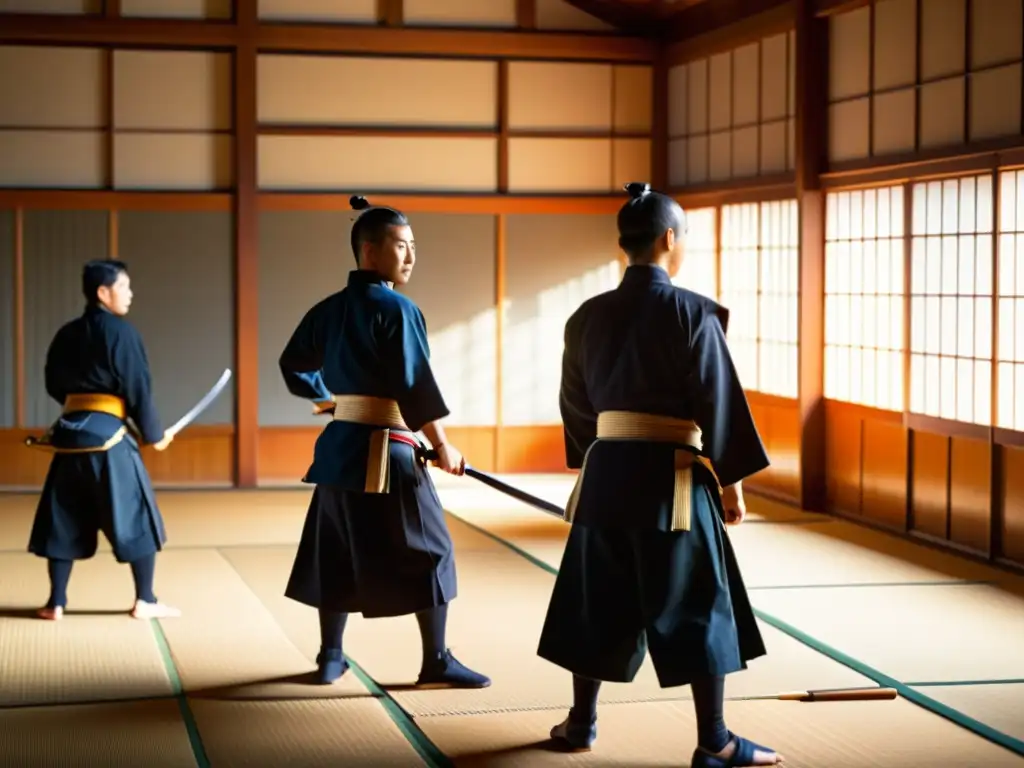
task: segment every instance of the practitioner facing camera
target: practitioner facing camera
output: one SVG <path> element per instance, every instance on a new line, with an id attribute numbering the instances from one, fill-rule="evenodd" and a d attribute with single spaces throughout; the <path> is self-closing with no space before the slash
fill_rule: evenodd
<path id="1" fill-rule="evenodd" d="M 491 680 L 459 663 L 446 647 L 447 605 L 456 597 L 457 585 L 453 547 L 441 504 L 422 457 L 421 447 L 414 434 L 421 429 L 437 452 L 437 463 L 443 471 L 459 476 L 465 472 L 465 459 L 447 440 L 441 421 L 449 413 L 431 369 L 424 316 L 415 303 L 392 289 L 409 281 L 416 261 L 414 235 L 403 213 L 387 207 L 371 207 L 363 197 L 352 197 L 353 208 L 362 211 L 352 228 L 351 245 L 358 267 L 349 273 L 347 287 L 313 306 L 302 319 L 280 357 L 280 369 L 291 394 L 314 402 L 313 411 L 333 417 L 316 442 L 313 460 L 304 479 L 315 487 L 285 595 L 320 610 L 321 648 L 317 659 L 319 680 L 326 685 L 341 677 L 349 667 L 343 655 L 343 634 L 350 612 L 373 618 L 415 614 L 422 637 L 423 659 L 417 685 L 474 688 L 488 687 Z"/>
<path id="2" fill-rule="evenodd" d="M 165 433 L 153 401 L 148 360 L 141 336 L 127 318 L 133 297 L 127 265 L 117 260 L 96 260 L 84 265 L 81 284 L 86 302 L 85 312 L 59 329 L 48 349 L 45 367 L 46 392 L 63 407 L 61 417 L 35 446 L 54 452 L 35 516 L 27 551 L 47 559 L 51 590 L 48 602 L 38 613 L 40 618 L 57 621 L 63 617 L 73 561 L 89 559 L 97 552 L 99 530 L 105 535 L 118 562 L 131 564 L 137 598 L 130 614 L 139 619 L 180 617 L 178 609 L 160 603 L 153 591 L 156 555 L 166 541 L 164 523 L 138 446 L 148 443 L 160 452 L 168 447 L 173 437 Z"/>

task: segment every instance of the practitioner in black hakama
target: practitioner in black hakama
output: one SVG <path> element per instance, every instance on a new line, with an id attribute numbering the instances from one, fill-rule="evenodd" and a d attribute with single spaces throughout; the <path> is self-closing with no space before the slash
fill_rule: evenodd
<path id="1" fill-rule="evenodd" d="M 140 444 L 150 444 L 161 452 L 170 444 L 153 401 L 149 366 L 141 335 L 126 318 L 133 296 L 126 264 L 112 259 L 87 262 L 83 270 L 82 287 L 86 302 L 85 313 L 61 327 L 49 346 L 45 367 L 45 385 L 48 394 L 63 407 L 61 417 L 35 446 L 54 452 L 35 515 L 27 551 L 47 559 L 52 593 L 45 607 L 37 612 L 42 619 L 60 620 L 68 601 L 67 590 L 74 560 L 90 559 L 97 551 L 99 530 L 105 535 L 118 562 L 131 564 L 137 598 L 130 614 L 139 619 L 179 617 L 180 611 L 159 602 L 153 590 L 156 555 L 166 541 L 164 525 L 140 451 Z"/>
<path id="2" fill-rule="evenodd" d="M 431 369 L 424 316 L 414 302 L 392 289 L 409 281 L 415 261 L 415 244 L 409 222 L 401 212 L 387 207 L 371 207 L 363 197 L 352 197 L 353 208 L 363 211 L 353 226 L 350 242 L 359 268 L 349 273 L 347 287 L 316 304 L 302 319 L 280 357 L 280 367 L 290 393 L 314 403 L 314 411 L 332 415 L 332 421 L 319 436 L 305 481 L 316 485 L 285 595 L 320 610 L 321 648 L 318 659 L 320 682 L 331 683 L 347 670 L 341 642 L 349 613 L 375 618 L 415 614 L 422 635 L 423 659 L 417 685 L 478 688 L 488 686 L 491 680 L 459 663 L 445 646 L 447 608 L 458 592 L 453 547 L 441 504 L 422 457 L 422 448 L 414 433 L 422 430 L 437 451 L 439 468 L 457 476 L 464 472 L 465 460 L 448 441 L 440 421 L 449 414 Z"/>
<path id="3" fill-rule="evenodd" d="M 600 681 L 631 682 L 649 649 L 661 687 L 692 686 L 698 725 L 698 746 L 690 763 L 696 768 L 769 765 L 782 761 L 775 752 L 730 733 L 723 718 L 724 677 L 766 653 L 724 524 L 741 522 L 745 513 L 740 481 L 770 465 L 726 344 L 727 310 L 711 299 L 674 286 L 669 277 L 677 273 L 683 256 L 684 212 L 676 202 L 640 183 L 627 186 L 631 198 L 618 213 L 619 243 L 630 261 L 619 287 L 586 301 L 566 323 L 560 399 L 568 467 L 582 470 L 566 510 L 571 529 L 540 640 L 539 655 L 573 673 L 575 701 L 567 719 L 552 730 L 552 737 L 575 749 L 588 749 L 597 737 L 596 712 Z"/>

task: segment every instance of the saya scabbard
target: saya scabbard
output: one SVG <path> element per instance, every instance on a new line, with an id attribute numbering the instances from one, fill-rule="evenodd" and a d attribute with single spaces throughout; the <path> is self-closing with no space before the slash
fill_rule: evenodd
<path id="1" fill-rule="evenodd" d="M 535 496 L 495 478 L 491 475 L 467 465 L 465 469 L 466 476 L 470 477 L 508 496 L 560 519 L 564 519 L 565 510 L 557 505 Z M 436 450 L 423 450 L 422 454 L 424 461 L 435 461 L 439 458 Z"/>
<path id="2" fill-rule="evenodd" d="M 750 701 L 755 700 L 772 700 L 810 702 L 892 700 L 898 697 L 898 690 L 891 688 L 870 687 L 864 688 L 831 689 L 787 692 L 769 695 L 730 697 L 730 700 Z"/>

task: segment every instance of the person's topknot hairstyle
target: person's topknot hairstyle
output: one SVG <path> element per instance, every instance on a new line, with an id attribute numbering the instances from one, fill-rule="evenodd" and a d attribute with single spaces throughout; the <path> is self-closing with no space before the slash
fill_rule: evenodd
<path id="1" fill-rule="evenodd" d="M 353 225 L 351 232 L 351 245 L 354 257 L 358 266 L 363 242 L 378 243 L 383 239 L 390 227 L 396 227 L 407 226 L 409 222 L 403 213 L 393 208 L 373 206 L 364 196 L 352 195 L 349 200 L 350 206 L 354 211 L 362 211 Z"/>
<path id="2" fill-rule="evenodd" d="M 642 263 L 650 259 L 656 242 L 669 229 L 675 230 L 677 236 L 683 236 L 686 226 L 685 215 L 678 203 L 669 196 L 653 191 L 649 183 L 641 182 L 632 182 L 625 185 L 624 189 L 630 198 L 618 212 L 617 223 L 619 234 L 619 245 L 629 258 L 631 262 Z"/>

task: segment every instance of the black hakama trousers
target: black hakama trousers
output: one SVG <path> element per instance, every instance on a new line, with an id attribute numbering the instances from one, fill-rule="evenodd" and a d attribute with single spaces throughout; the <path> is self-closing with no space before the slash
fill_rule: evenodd
<path id="1" fill-rule="evenodd" d="M 662 530 L 596 527 L 574 522 L 562 559 L 539 644 L 538 655 L 580 676 L 611 682 L 631 682 L 649 650 L 660 685 L 666 688 L 688 684 L 697 677 L 724 675 L 747 668 L 746 662 L 766 652 L 723 521 L 718 493 L 695 482 L 690 531 L 671 532 Z"/>
<path id="2" fill-rule="evenodd" d="M 151 481 L 134 438 L 127 437 L 106 451 L 75 453 L 54 453 L 37 508 L 28 546 L 28 552 L 50 559 L 79 560 L 91 558 L 98 550 L 98 533 L 102 531 L 112 548 L 115 559 L 122 564 L 150 556 L 161 550 L 166 538 L 164 522 L 156 501 Z"/>
<path id="3" fill-rule="evenodd" d="M 450 602 L 458 592 L 453 546 L 441 502 L 426 468 L 415 458 L 413 447 L 393 441 L 390 447 L 390 491 L 379 494 L 347 490 L 329 485 L 316 485 L 310 505 L 285 595 L 311 607 L 346 613 L 361 613 L 366 619 L 406 615 Z"/>

